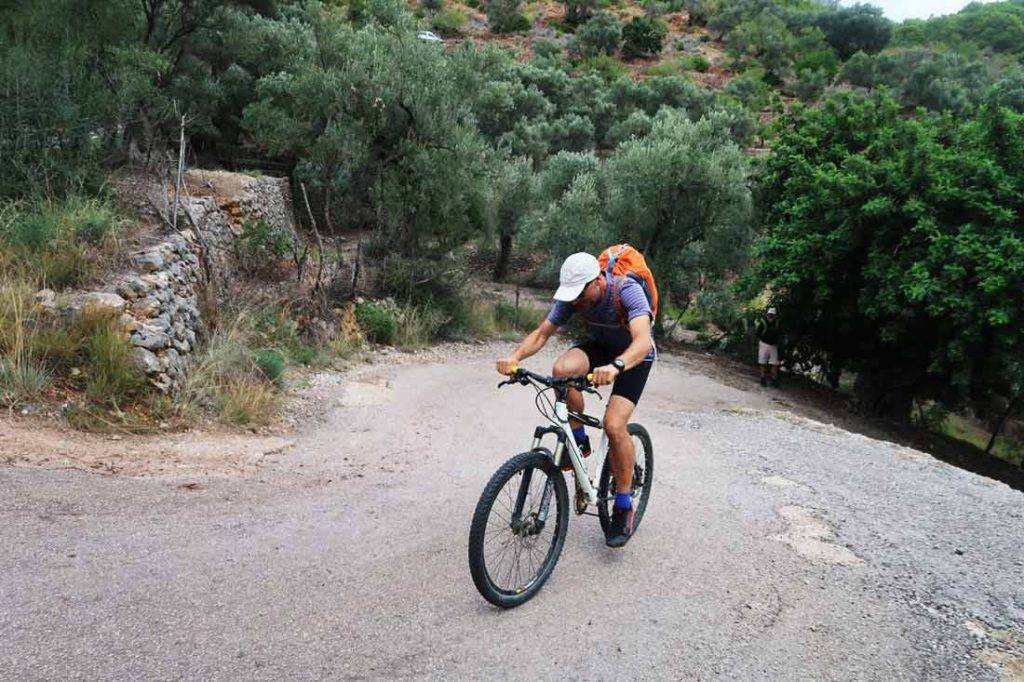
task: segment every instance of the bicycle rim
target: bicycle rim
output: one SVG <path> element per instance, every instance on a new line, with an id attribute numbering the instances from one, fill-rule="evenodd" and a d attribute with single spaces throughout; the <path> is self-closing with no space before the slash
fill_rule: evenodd
<path id="1" fill-rule="evenodd" d="M 470 569 L 479 591 L 489 601 L 503 607 L 515 606 L 532 597 L 546 581 L 558 560 L 567 530 L 568 516 L 568 498 L 563 477 L 544 455 L 539 453 L 525 453 L 511 460 L 496 473 L 482 495 L 475 514 L 470 536 Z M 545 517 L 544 510 L 545 489 L 549 489 Z"/>
<path id="2" fill-rule="evenodd" d="M 653 476 L 653 450 L 649 435 L 643 427 L 637 424 L 629 424 L 629 431 L 635 450 L 635 461 L 631 492 L 635 509 L 634 522 L 634 531 L 638 528 L 645 512 L 650 495 Z M 602 467 L 598 493 L 600 498 L 608 498 L 598 504 L 599 517 L 602 528 L 606 533 L 614 502 L 611 498 L 615 495 L 616 486 L 614 476 L 611 471 L 610 455 Z"/>

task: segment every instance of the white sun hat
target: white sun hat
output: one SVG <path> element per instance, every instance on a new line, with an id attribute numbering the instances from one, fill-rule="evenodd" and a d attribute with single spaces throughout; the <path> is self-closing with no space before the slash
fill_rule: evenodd
<path id="1" fill-rule="evenodd" d="M 578 297 L 588 283 L 600 276 L 600 268 L 597 258 L 588 253 L 580 252 L 567 257 L 560 270 L 560 285 L 553 298 L 559 301 L 572 302 Z"/>

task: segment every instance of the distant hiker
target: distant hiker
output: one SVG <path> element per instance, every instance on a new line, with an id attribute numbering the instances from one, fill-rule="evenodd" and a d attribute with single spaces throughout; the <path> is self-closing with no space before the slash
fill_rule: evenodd
<path id="1" fill-rule="evenodd" d="M 759 316 L 755 322 L 755 332 L 758 339 L 758 357 L 757 361 L 760 367 L 760 386 L 767 386 L 770 378 L 771 386 L 776 388 L 778 384 L 779 352 L 778 347 L 781 335 L 775 307 L 769 307 L 764 316 Z"/>

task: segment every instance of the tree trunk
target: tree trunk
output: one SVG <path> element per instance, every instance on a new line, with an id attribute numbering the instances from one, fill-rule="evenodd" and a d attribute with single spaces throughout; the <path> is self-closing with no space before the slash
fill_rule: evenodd
<path id="1" fill-rule="evenodd" d="M 513 238 L 511 234 L 501 234 L 499 241 L 499 251 L 494 270 L 494 279 L 497 281 L 503 281 L 507 274 L 512 250 Z"/>
<path id="2" fill-rule="evenodd" d="M 990 454 L 995 444 L 996 440 L 1004 425 L 1006 420 L 1016 407 L 1021 397 L 1019 395 L 1012 399 L 1007 408 L 1003 413 L 997 423 L 992 433 L 985 450 L 986 453 Z"/>

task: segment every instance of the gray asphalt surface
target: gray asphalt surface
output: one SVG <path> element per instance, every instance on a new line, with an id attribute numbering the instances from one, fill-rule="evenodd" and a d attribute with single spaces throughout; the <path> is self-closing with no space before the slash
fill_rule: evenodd
<path id="1" fill-rule="evenodd" d="M 605 548 L 596 518 L 573 516 L 562 559 L 540 596 L 519 609 L 501 612 L 480 599 L 469 577 L 466 555 L 468 528 L 475 503 L 489 476 L 507 457 L 526 448 L 536 419 L 531 392 L 516 386 L 497 393 L 489 352 L 458 356 L 445 363 L 378 368 L 324 396 L 325 418 L 300 430 L 295 447 L 266 462 L 256 475 L 133 479 L 66 471 L 0 469 L 0 679 L 237 679 L 392 678 L 611 679 L 1010 679 L 1024 668 L 1024 494 L 905 449 L 802 420 L 769 414 L 767 392 L 730 390 L 667 359 L 654 373 L 636 418 L 652 432 L 657 466 L 651 502 L 639 533 L 623 551 Z"/>

